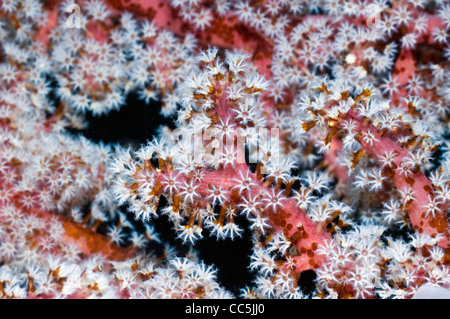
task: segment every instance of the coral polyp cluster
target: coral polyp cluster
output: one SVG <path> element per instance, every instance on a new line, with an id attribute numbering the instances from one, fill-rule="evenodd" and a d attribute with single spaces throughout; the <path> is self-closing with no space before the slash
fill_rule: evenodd
<path id="1" fill-rule="evenodd" d="M 421 288 L 434 289 L 442 295 L 450 288 L 449 212 L 450 198 L 449 121 L 449 51 L 450 5 L 447 1 L 409 1 L 269 0 L 265 1 L 197 0 L 121 1 L 103 0 L 72 1 L 0 0 L 0 298 L 298 298 L 412 298 Z M 151 111 L 148 126 L 160 117 L 161 123 L 139 141 L 125 138 L 115 141 L 92 138 L 96 133 L 96 119 L 111 121 L 135 106 Z M 251 246 L 243 261 L 232 260 L 235 266 L 243 264 L 248 277 L 229 283 L 220 264 L 208 263 L 210 251 L 202 251 L 207 241 L 219 255 L 224 243 L 235 243 L 235 252 L 242 251 L 242 242 Z M 131 118 L 131 122 L 142 123 L 143 118 Z"/>

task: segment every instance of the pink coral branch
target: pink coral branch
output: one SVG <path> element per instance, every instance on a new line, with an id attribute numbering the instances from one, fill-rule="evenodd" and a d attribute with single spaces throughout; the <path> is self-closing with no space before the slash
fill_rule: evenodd
<path id="1" fill-rule="evenodd" d="M 409 189 L 413 189 L 413 198 L 407 204 L 405 209 L 407 209 L 409 218 L 415 231 L 420 233 L 424 232 L 432 236 L 442 234 L 443 238 L 439 241 L 439 245 L 445 248 L 449 247 L 450 240 L 449 228 L 445 213 L 448 209 L 449 203 L 444 204 L 435 215 L 430 214 L 426 215 L 426 208 L 436 195 L 430 182 L 426 176 L 419 169 L 408 176 L 404 176 L 391 170 L 393 176 L 391 176 L 394 183 L 401 192 Z M 401 147 L 388 137 L 379 135 L 377 128 L 370 124 L 363 124 L 363 121 L 352 112 L 347 115 L 354 120 L 357 126 L 357 130 L 361 132 L 366 132 L 370 131 L 374 136 L 374 142 L 368 142 L 360 138 L 361 145 L 366 152 L 376 156 L 380 160 L 386 154 L 393 151 L 397 154 L 394 161 L 395 167 L 399 167 L 411 154 L 411 152 Z"/>

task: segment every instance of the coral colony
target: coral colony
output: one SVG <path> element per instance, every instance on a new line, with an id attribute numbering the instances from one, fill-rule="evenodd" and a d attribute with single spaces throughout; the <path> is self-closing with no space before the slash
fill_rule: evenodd
<path id="1" fill-rule="evenodd" d="M 448 213 L 450 204 L 450 1 L 440 0 L 349 0 L 103 0 L 72 1 L 0 0 L 0 297 L 5 298 L 414 298 L 426 286 L 439 298 L 450 289 L 450 238 Z M 131 94 L 157 117 L 165 118 L 171 125 L 158 125 L 142 144 L 96 141 L 80 133 L 93 128 L 93 120 L 125 109 Z M 224 243 L 244 242 L 250 246 L 243 266 L 250 276 L 237 290 L 230 289 L 218 263 L 207 263 L 199 242 L 209 242 L 220 255 Z M 173 240 L 156 229 L 160 223 L 166 223 Z"/>

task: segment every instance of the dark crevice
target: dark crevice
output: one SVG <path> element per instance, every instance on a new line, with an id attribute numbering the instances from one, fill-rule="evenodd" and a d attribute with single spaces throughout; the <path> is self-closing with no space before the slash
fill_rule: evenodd
<path id="1" fill-rule="evenodd" d="M 209 265 L 214 265 L 217 270 L 217 277 L 218 283 L 228 291 L 234 294 L 235 297 L 239 297 L 242 288 L 253 286 L 254 275 L 249 271 L 250 259 L 252 252 L 252 235 L 249 229 L 249 222 L 244 216 L 239 216 L 234 219 L 236 223 L 243 231 L 242 236 L 233 239 L 229 238 L 223 240 L 219 240 L 210 234 L 209 230 L 204 229 L 203 233 L 204 237 L 195 244 L 194 248 L 198 249 L 200 259 Z"/>
<path id="2" fill-rule="evenodd" d="M 106 115 L 96 116 L 89 112 L 86 113 L 86 120 L 88 127 L 82 130 L 71 130 L 72 133 L 80 134 L 94 142 L 117 143 L 123 146 L 130 146 L 136 149 L 151 140 L 157 135 L 157 131 L 160 126 L 167 126 L 174 129 L 173 117 L 165 117 L 160 114 L 161 106 L 161 102 L 155 102 L 148 104 L 138 98 L 137 93 L 130 93 L 126 98 L 126 103 L 118 110 L 112 110 Z"/>
<path id="3" fill-rule="evenodd" d="M 307 270 L 302 272 L 299 279 L 297 283 L 299 287 L 304 295 L 309 295 L 313 294 L 316 290 L 316 285 L 315 281 L 317 277 L 316 273 L 312 270 Z"/>
<path id="4" fill-rule="evenodd" d="M 217 281 L 221 287 L 232 293 L 235 297 L 239 297 L 242 288 L 253 285 L 252 282 L 254 278 L 253 274 L 249 271 L 250 259 L 252 252 L 252 234 L 249 228 L 249 222 L 244 216 L 237 216 L 235 219 L 236 224 L 243 230 L 242 236 L 233 239 L 218 240 L 215 236 L 211 235 L 210 231 L 204 227 L 202 232 L 203 238 L 196 241 L 193 245 L 182 242 L 169 219 L 167 215 L 162 214 L 161 210 L 169 204 L 163 195 L 160 202 L 157 212 L 158 217 L 153 218 L 150 222 L 162 242 L 176 248 L 177 256 L 185 256 L 192 247 L 195 250 L 199 259 L 209 266 L 213 266 L 217 271 Z M 142 224 L 142 221 L 133 221 L 134 224 Z M 128 214 L 129 219 L 133 218 L 132 214 Z M 160 249 L 159 253 L 163 253 Z"/>

